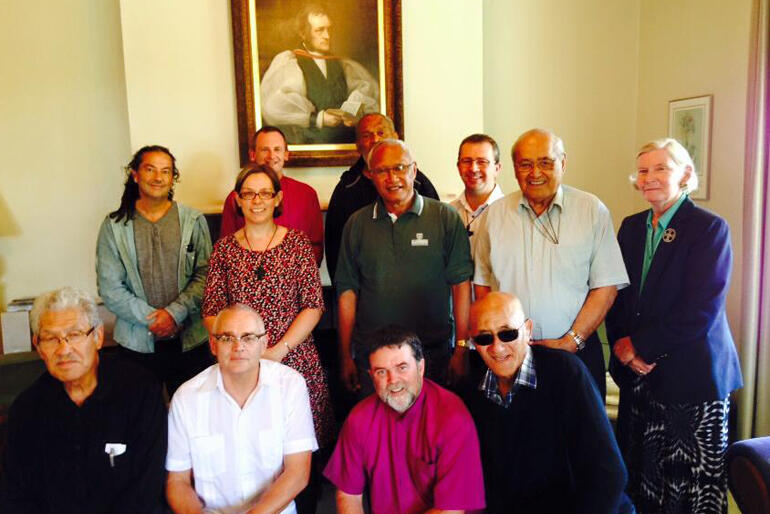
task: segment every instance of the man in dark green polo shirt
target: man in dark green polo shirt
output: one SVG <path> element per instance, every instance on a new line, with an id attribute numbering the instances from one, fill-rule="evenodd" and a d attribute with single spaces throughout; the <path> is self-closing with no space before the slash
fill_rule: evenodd
<path id="1" fill-rule="evenodd" d="M 351 391 L 372 392 L 371 383 L 366 377 L 367 362 L 366 345 L 369 334 L 386 324 L 398 324 L 417 333 L 425 348 L 426 376 L 441 384 L 455 381 L 467 373 L 466 340 L 472 270 L 469 244 L 465 228 L 455 210 L 443 203 L 420 195 L 414 191 L 413 185 L 416 174 L 416 164 L 407 146 L 400 140 L 386 139 L 374 146 L 369 154 L 369 176 L 379 195 L 378 200 L 354 213 L 345 225 L 335 279 L 339 309 L 339 332 L 342 380 Z M 451 346 L 454 338 L 458 341 L 452 354 Z"/>

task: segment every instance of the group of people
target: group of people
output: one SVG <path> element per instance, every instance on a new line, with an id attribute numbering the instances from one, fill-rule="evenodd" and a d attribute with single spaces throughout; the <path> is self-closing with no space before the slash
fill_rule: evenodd
<path id="1" fill-rule="evenodd" d="M 486 510 L 490 512 L 726 512 L 725 454 L 729 395 L 743 383 L 725 312 L 732 258 L 728 226 L 720 217 L 696 206 L 686 194 L 698 185 L 693 164 L 685 149 L 671 138 L 652 142 L 640 149 L 632 182 L 652 208 L 625 219 L 616 238 L 609 212 L 596 196 L 562 184 L 568 155 L 561 139 L 552 132 L 533 128 L 517 138 L 510 153 L 520 190 L 504 196 L 496 182 L 502 167 L 497 142 L 486 134 L 472 134 L 460 143 L 456 165 L 465 188 L 450 205 L 443 202 L 386 115 L 366 114 L 355 125 L 359 160 L 342 175 L 329 203 L 324 230 L 317 194 L 311 187 L 282 174 L 290 153 L 281 129 L 264 125 L 254 136 L 250 165 L 241 171 L 224 206 L 220 239 L 213 246 L 202 214 L 172 200 L 179 174 L 174 156 L 163 146 L 142 147 L 129 163 L 121 206 L 106 218 L 97 237 L 98 294 L 117 318 L 113 337 L 120 347 L 117 356 L 99 356 L 105 332 L 91 296 L 67 287 L 38 297 L 30 316 L 34 345 L 49 370 L 11 408 L 2 494 L 2 512 L 163 512 L 166 503 L 174 512 L 315 512 L 322 473 L 336 487 L 339 512 L 429 512 Z M 340 381 L 360 399 L 337 434 L 327 380 L 312 335 L 324 309 L 318 268 L 325 251 L 337 298 Z M 605 363 L 597 328 L 604 321 L 611 347 L 610 371 L 622 392 L 616 436 L 604 411 Z M 160 381 L 171 399 L 167 416 Z"/>

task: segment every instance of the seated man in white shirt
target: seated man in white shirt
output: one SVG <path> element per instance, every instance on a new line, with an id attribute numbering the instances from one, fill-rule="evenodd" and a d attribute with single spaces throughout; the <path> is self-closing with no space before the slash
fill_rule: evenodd
<path id="1" fill-rule="evenodd" d="M 308 484 L 312 452 L 318 448 L 305 381 L 299 373 L 284 365 L 260 358 L 266 347 L 268 337 L 262 320 L 256 311 L 242 304 L 234 304 L 220 312 L 215 321 L 209 344 L 218 362 L 181 386 L 173 397 L 169 414 L 169 441 L 166 467 L 168 471 L 167 500 L 175 513 L 243 513 L 272 512 L 295 513 L 294 497 Z"/>

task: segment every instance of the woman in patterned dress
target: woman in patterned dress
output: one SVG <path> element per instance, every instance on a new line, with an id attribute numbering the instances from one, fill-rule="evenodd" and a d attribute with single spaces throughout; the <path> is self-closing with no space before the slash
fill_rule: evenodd
<path id="1" fill-rule="evenodd" d="M 727 511 L 726 478 L 723 459 L 727 444 L 728 395 L 743 384 L 737 356 L 724 308 L 732 262 L 729 227 L 722 218 L 693 204 L 687 194 L 698 187 L 693 161 L 685 148 L 674 139 L 662 139 L 643 145 L 637 156 L 637 171 L 634 184 L 652 208 L 624 219 L 617 235 L 631 284 L 620 292 L 606 320 L 608 337 L 613 347 L 610 370 L 621 391 L 617 434 L 629 473 L 628 492 L 640 513 L 723 513 Z"/>
<path id="2" fill-rule="evenodd" d="M 282 196 L 279 179 L 268 166 L 254 166 L 243 170 L 236 181 L 237 201 L 245 220 L 245 227 L 218 241 L 211 256 L 202 309 L 205 323 L 210 330 L 217 313 L 227 305 L 237 302 L 251 306 L 261 314 L 269 337 L 268 347 L 263 356 L 291 367 L 303 375 L 307 384 L 318 444 L 322 448 L 330 443 L 334 436 L 334 422 L 327 383 L 311 333 L 321 317 L 323 304 L 319 274 L 308 238 L 304 233 L 275 224 L 274 217 L 280 216 Z"/>

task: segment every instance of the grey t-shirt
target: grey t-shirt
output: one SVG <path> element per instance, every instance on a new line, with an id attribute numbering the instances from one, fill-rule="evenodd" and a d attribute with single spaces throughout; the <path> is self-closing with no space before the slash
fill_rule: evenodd
<path id="1" fill-rule="evenodd" d="M 134 239 L 137 255 L 139 273 L 141 278 L 148 304 L 159 309 L 165 307 L 174 301 L 179 295 L 178 282 L 179 257 L 181 240 L 181 229 L 177 205 L 174 201 L 171 207 L 162 218 L 155 222 L 151 222 L 137 212 L 134 221 Z"/>

